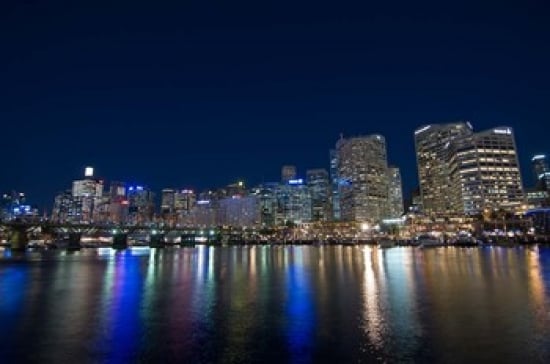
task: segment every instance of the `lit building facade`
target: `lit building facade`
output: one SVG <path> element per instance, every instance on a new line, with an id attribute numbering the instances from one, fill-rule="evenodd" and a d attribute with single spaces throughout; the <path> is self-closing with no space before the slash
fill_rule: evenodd
<path id="1" fill-rule="evenodd" d="M 218 225 L 222 225 L 236 227 L 248 227 L 259 226 L 261 222 L 260 213 L 260 201 L 258 196 L 252 195 L 246 196 L 234 195 L 234 196 L 221 199 L 218 203 L 218 211 L 217 215 Z"/>
<path id="2" fill-rule="evenodd" d="M 341 137 L 336 146 L 338 166 L 340 214 L 343 221 L 370 222 L 379 222 L 388 215 L 388 189 L 387 158 L 385 138 L 380 135 L 365 136 L 346 138 Z"/>
<path id="3" fill-rule="evenodd" d="M 307 186 L 302 179 L 291 179 L 285 184 L 280 184 L 276 192 L 277 200 L 277 209 L 275 217 L 275 225 L 298 224 L 311 221 L 311 196 L 307 187 Z"/>
<path id="4" fill-rule="evenodd" d="M 331 217 L 331 185 L 328 172 L 324 169 L 311 169 L 306 171 L 306 176 L 307 184 L 311 198 L 311 210 L 312 208 L 311 217 L 312 221 L 327 221 L 332 220 Z"/>
<path id="5" fill-rule="evenodd" d="M 136 225 L 148 224 L 153 220 L 154 212 L 154 193 L 146 187 L 137 185 L 135 186 L 130 186 L 127 188 L 128 210 L 128 216 L 127 221 L 129 224 Z"/>
<path id="6" fill-rule="evenodd" d="M 212 227 L 217 225 L 217 201 L 205 198 L 205 196 L 201 196 L 201 197 L 196 203 L 189 220 L 192 226 L 201 227 L 205 228 L 208 227 Z"/>
<path id="7" fill-rule="evenodd" d="M 74 209 L 71 215 L 71 221 L 82 223 L 90 223 L 94 221 L 94 218 L 97 218 L 101 208 L 104 204 L 103 192 L 104 188 L 103 180 L 93 179 L 93 168 L 90 167 L 86 167 L 85 172 L 85 179 L 72 181 L 72 196 Z"/>
<path id="8" fill-rule="evenodd" d="M 253 189 L 252 194 L 257 196 L 259 205 L 260 225 L 266 227 L 272 227 L 276 225 L 276 219 L 278 208 L 277 194 L 280 188 L 280 184 L 276 182 L 269 182 L 267 183 L 263 183 L 258 187 Z"/>
<path id="9" fill-rule="evenodd" d="M 176 223 L 175 204 L 175 198 L 176 190 L 167 188 L 162 190 L 161 197 L 161 208 L 160 212 L 164 222 L 171 224 Z"/>
<path id="10" fill-rule="evenodd" d="M 126 183 L 117 181 L 112 181 L 109 185 L 109 222 L 113 223 L 118 224 L 124 223 L 127 219 L 128 215 L 129 203 L 126 196 Z"/>
<path id="11" fill-rule="evenodd" d="M 550 186 L 550 170 L 547 157 L 542 154 L 532 156 L 531 163 L 532 168 L 535 179 L 535 188 L 542 191 L 548 191 L 548 187 Z"/>
<path id="12" fill-rule="evenodd" d="M 469 122 L 457 122 L 453 123 L 425 125 L 417 129 L 414 134 L 420 192 L 422 203 L 422 209 L 424 213 L 440 215 L 451 214 L 455 213 L 456 203 L 456 191 L 454 191 L 455 186 L 451 178 L 451 168 L 450 164 L 451 154 L 450 145 L 452 141 L 458 138 L 462 138 L 473 134 L 472 127 Z"/>
<path id="13" fill-rule="evenodd" d="M 513 213 L 518 211 L 525 200 L 514 136 L 512 128 L 508 127 L 498 127 L 492 129 L 472 134 L 462 138 L 453 140 L 451 150 L 451 179 L 455 185 L 452 195 L 456 197 L 455 211 L 460 214 L 473 215 L 480 215 L 487 211 L 502 210 Z"/>
<path id="14" fill-rule="evenodd" d="M 38 210 L 27 203 L 25 193 L 13 191 L 10 193 L 6 193 L 2 194 L 0 202 L 0 221 L 7 221 L 19 218 L 38 217 Z"/>
<path id="15" fill-rule="evenodd" d="M 341 219 L 340 212 L 340 203 L 339 190 L 340 180 L 338 172 L 338 154 L 336 149 L 331 149 L 329 154 L 330 158 L 330 167 L 331 189 L 331 200 L 332 216 L 332 220 L 337 221 Z"/>
<path id="16" fill-rule="evenodd" d="M 397 218 L 401 217 L 404 211 L 403 201 L 402 184 L 400 169 L 391 165 L 388 169 L 388 213 L 387 217 L 392 218 Z"/>
<path id="17" fill-rule="evenodd" d="M 196 203 L 196 195 L 193 190 L 189 189 L 185 189 L 176 191 L 174 198 L 174 206 L 175 212 L 178 217 L 178 223 L 184 223 L 188 220 L 187 218 L 191 213 Z"/>

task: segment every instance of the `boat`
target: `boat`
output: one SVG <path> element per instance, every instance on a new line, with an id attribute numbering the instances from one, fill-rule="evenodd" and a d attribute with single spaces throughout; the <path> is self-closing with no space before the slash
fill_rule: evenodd
<path id="1" fill-rule="evenodd" d="M 445 244 L 442 240 L 435 236 L 431 234 L 420 234 L 422 235 L 418 235 L 415 239 L 417 243 L 420 248 L 429 247 L 434 247 L 445 246 Z"/>
<path id="2" fill-rule="evenodd" d="M 456 237 L 456 238 L 453 243 L 453 245 L 458 246 L 478 246 L 479 242 L 470 233 L 464 232 L 459 232 Z"/>

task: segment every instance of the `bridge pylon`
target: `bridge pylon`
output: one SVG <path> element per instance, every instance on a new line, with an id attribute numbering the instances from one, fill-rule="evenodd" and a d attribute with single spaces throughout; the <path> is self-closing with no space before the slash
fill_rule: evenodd
<path id="1" fill-rule="evenodd" d="M 15 226 L 11 232 L 10 237 L 10 245 L 12 250 L 15 251 L 24 251 L 26 248 L 29 241 L 29 240 L 26 229 L 24 226 Z"/>

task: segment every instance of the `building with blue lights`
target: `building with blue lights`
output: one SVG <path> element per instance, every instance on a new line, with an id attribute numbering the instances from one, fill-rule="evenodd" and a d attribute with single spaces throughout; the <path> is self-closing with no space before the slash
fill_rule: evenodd
<path id="1" fill-rule="evenodd" d="M 154 214 L 154 193 L 147 187 L 139 185 L 132 185 L 127 188 L 128 210 L 128 215 L 127 222 L 130 224 L 140 225 L 149 223 L 153 220 Z"/>
<path id="2" fill-rule="evenodd" d="M 550 186 L 550 170 L 548 162 L 547 156 L 543 154 L 539 154 L 532 157 L 531 162 L 532 170 L 534 174 L 535 178 L 535 186 L 537 190 L 548 191 L 548 187 Z"/>

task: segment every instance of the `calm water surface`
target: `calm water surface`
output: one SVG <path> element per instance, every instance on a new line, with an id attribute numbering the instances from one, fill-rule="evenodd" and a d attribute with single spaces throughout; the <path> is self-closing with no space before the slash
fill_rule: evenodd
<path id="1" fill-rule="evenodd" d="M 131 362 L 234 363 L 246 362 L 269 363 L 427 362 L 456 363 L 550 362 L 550 248 L 403 248 L 291 246 L 211 247 L 194 248 L 114 250 L 104 249 L 75 252 L 29 252 L 18 255 L 0 249 L 0 362 L 73 363 Z"/>

